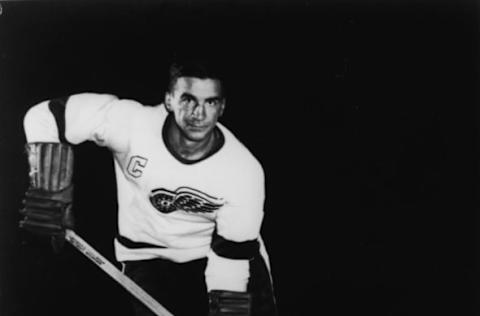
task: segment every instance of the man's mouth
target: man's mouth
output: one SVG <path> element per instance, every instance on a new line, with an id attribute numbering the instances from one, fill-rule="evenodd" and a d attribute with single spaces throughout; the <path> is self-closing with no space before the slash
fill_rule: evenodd
<path id="1" fill-rule="evenodd" d="M 200 125 L 192 123 L 187 123 L 187 126 L 192 129 L 198 130 L 202 130 L 208 127 L 209 126 L 204 125 Z"/>

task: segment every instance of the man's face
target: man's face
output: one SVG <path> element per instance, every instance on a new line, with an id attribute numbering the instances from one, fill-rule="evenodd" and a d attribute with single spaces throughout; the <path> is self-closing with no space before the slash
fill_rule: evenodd
<path id="1" fill-rule="evenodd" d="M 174 113 L 175 120 L 177 125 L 184 137 L 191 141 L 201 141 L 209 137 L 213 131 L 218 119 L 222 114 L 225 106 L 225 102 L 222 96 L 221 85 L 220 81 L 213 79 L 202 79 L 191 77 L 179 77 L 172 91 L 168 92 L 165 99 L 165 104 L 168 110 Z"/>

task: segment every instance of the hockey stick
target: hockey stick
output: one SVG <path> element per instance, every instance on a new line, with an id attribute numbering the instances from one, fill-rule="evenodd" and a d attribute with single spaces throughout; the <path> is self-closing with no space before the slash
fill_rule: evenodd
<path id="1" fill-rule="evenodd" d="M 141 288 L 127 276 L 116 268 L 115 266 L 99 253 L 84 240 L 73 231 L 67 228 L 65 236 L 66 240 L 92 261 L 100 268 L 121 285 L 135 297 L 147 306 L 154 313 L 159 316 L 173 316 L 172 314 Z"/>

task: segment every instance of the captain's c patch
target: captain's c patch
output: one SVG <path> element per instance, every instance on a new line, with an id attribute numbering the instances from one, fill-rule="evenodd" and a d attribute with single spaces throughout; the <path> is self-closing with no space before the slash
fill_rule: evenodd
<path id="1" fill-rule="evenodd" d="M 140 177 L 143 173 L 143 169 L 146 167 L 148 160 L 149 159 L 136 155 L 130 158 L 127 168 L 127 172 L 133 177 L 136 178 Z"/>
<path id="2" fill-rule="evenodd" d="M 224 203 L 223 199 L 216 198 L 197 190 L 187 187 L 180 187 L 174 191 L 161 188 L 152 190 L 149 197 L 152 204 L 156 209 L 163 213 L 170 213 L 177 210 L 195 213 L 210 213 L 215 211 L 225 204 Z"/>

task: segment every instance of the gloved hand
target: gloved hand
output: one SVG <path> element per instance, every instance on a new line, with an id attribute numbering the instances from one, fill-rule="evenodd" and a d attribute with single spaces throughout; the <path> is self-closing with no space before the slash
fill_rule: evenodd
<path id="1" fill-rule="evenodd" d="M 19 212 L 25 217 L 20 222 L 20 227 L 28 231 L 39 234 L 56 236 L 64 234 L 66 228 L 74 228 L 74 221 L 72 208 L 73 190 L 73 185 L 57 192 L 46 191 L 42 189 L 28 189 L 23 200 L 24 207 Z"/>
<path id="2" fill-rule="evenodd" d="M 19 224 L 21 228 L 37 234 L 51 236 L 54 250 L 59 251 L 63 246 L 65 239 L 65 229 L 69 228 L 72 229 L 74 225 L 73 210 L 72 212 L 73 190 L 72 178 L 73 168 L 73 152 L 71 146 L 61 143 L 30 143 L 26 145 L 30 169 L 29 175 L 30 179 L 30 185 L 25 195 L 23 202 L 23 208 L 19 211 L 23 218 Z"/>
<path id="3" fill-rule="evenodd" d="M 209 316 L 251 316 L 251 296 L 249 293 L 245 292 L 223 291 L 221 290 L 213 290 L 209 292 Z"/>

